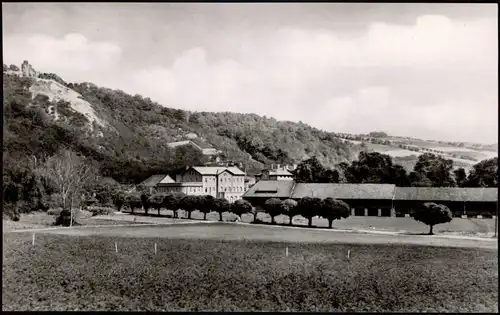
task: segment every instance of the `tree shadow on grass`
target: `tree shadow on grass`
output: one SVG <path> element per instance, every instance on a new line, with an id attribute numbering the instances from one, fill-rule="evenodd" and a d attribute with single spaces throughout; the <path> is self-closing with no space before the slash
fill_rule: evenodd
<path id="1" fill-rule="evenodd" d="M 333 230 L 336 228 L 334 227 L 330 228 L 326 226 L 322 226 L 310 225 L 312 226 L 304 225 L 297 225 L 293 224 L 291 225 L 287 223 L 276 223 L 266 222 L 258 220 L 257 222 L 253 221 L 252 220 L 251 224 L 259 225 L 276 226 L 288 227 L 303 228 L 326 229 L 327 230 Z"/>
<path id="2" fill-rule="evenodd" d="M 431 236 L 436 235 L 435 233 L 433 234 L 432 235 L 427 232 L 401 232 L 403 233 L 399 233 L 403 235 L 422 236 Z"/>

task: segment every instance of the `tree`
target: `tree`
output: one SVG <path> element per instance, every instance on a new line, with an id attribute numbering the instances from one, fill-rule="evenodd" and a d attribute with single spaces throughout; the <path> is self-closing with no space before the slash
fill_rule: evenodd
<path id="1" fill-rule="evenodd" d="M 368 134 L 368 136 L 376 138 L 384 138 L 388 137 L 388 134 L 386 132 L 380 131 L 373 131 Z"/>
<path id="2" fill-rule="evenodd" d="M 271 198 L 267 200 L 266 201 L 264 206 L 266 213 L 268 213 L 271 217 L 271 223 L 275 225 L 275 216 L 276 216 L 280 215 L 282 211 L 281 206 L 281 200 L 276 198 Z"/>
<path id="3" fill-rule="evenodd" d="M 62 210 L 55 224 L 59 224 L 73 226 L 73 214 L 72 207 L 74 199 L 82 192 L 83 186 L 96 177 L 94 169 L 84 157 L 78 155 L 74 152 L 67 150 L 63 150 L 51 157 L 44 163 L 40 169 L 41 175 L 53 182 L 60 197 L 60 202 L 62 206 Z"/>
<path id="4" fill-rule="evenodd" d="M 311 227 L 312 225 L 312 218 L 318 215 L 320 211 L 322 205 L 322 201 L 320 198 L 312 197 L 302 197 L 298 202 L 298 213 L 305 218 L 308 219 L 308 226 Z"/>
<path id="5" fill-rule="evenodd" d="M 346 179 L 350 183 L 383 183 L 392 184 L 394 181 L 394 174 L 395 172 L 391 156 L 375 152 L 360 152 L 357 161 L 353 161 L 351 165 L 347 169 Z M 401 171 L 398 167 L 397 172 Z"/>
<path id="6" fill-rule="evenodd" d="M 432 187 L 455 187 L 456 184 L 452 174 L 453 164 L 453 160 L 444 158 L 435 154 L 425 153 L 418 157 L 418 160 L 414 167 L 414 178 L 418 179 L 418 182 L 412 182 L 412 186 L 429 185 Z"/>
<path id="7" fill-rule="evenodd" d="M 409 187 L 411 183 L 410 182 L 409 176 L 407 173 L 406 169 L 402 166 L 398 164 L 394 164 L 391 169 L 392 184 L 393 183 L 394 184 L 398 187 Z"/>
<path id="8" fill-rule="evenodd" d="M 286 215 L 289 216 L 289 225 L 292 225 L 293 221 L 293 217 L 297 214 L 296 211 L 298 203 L 295 200 L 291 199 L 287 199 L 281 202 L 281 213 Z"/>
<path id="9" fill-rule="evenodd" d="M 314 156 L 312 158 L 302 161 L 293 172 L 295 181 L 299 183 L 339 183 L 340 175 L 338 171 L 325 168 L 317 158 L 318 157 Z"/>
<path id="10" fill-rule="evenodd" d="M 467 175 L 464 168 L 461 167 L 453 171 L 455 179 L 456 182 L 458 187 L 465 187 L 467 180 Z"/>
<path id="11" fill-rule="evenodd" d="M 205 196 L 201 196 L 200 201 L 199 199 L 200 205 L 198 206 L 198 210 L 204 214 L 204 220 L 206 220 L 206 218 L 207 214 L 211 212 L 214 208 L 214 200 L 215 198 L 211 195 L 207 195 Z"/>
<path id="12" fill-rule="evenodd" d="M 160 215 L 160 212 L 161 208 L 165 206 L 164 200 L 165 198 L 165 194 L 161 193 L 157 193 L 148 198 L 148 202 L 150 206 L 158 211 L 158 215 Z"/>
<path id="13" fill-rule="evenodd" d="M 239 199 L 234 202 L 231 207 L 231 212 L 237 215 L 241 220 L 241 216 L 246 213 L 251 213 L 252 209 L 252 205 L 248 201 L 241 199 Z"/>
<path id="14" fill-rule="evenodd" d="M 253 216 L 253 221 L 255 224 L 257 220 L 257 216 L 259 212 L 261 212 L 257 207 L 253 206 L 251 212 Z"/>
<path id="15" fill-rule="evenodd" d="M 120 190 L 119 191 L 115 191 L 112 197 L 113 199 L 113 203 L 118 211 L 120 211 L 122 207 L 125 203 L 125 200 L 126 196 L 124 192 Z"/>
<path id="16" fill-rule="evenodd" d="M 128 194 L 125 198 L 125 204 L 126 204 L 130 207 L 132 215 L 133 213 L 134 215 L 134 209 L 140 208 L 142 207 L 142 203 L 141 196 L 139 193 L 135 192 L 134 193 Z"/>
<path id="17" fill-rule="evenodd" d="M 171 209 L 173 212 L 174 218 L 178 218 L 178 214 L 177 212 L 180 207 L 180 201 L 187 195 L 181 192 L 173 192 L 175 193 L 170 193 L 166 195 L 164 199 L 166 209 Z"/>
<path id="18" fill-rule="evenodd" d="M 231 204 L 230 203 L 227 199 L 223 198 L 215 198 L 214 201 L 214 209 L 218 214 L 219 212 L 219 221 L 223 221 L 223 219 L 222 214 L 225 212 L 229 212 L 231 208 Z"/>
<path id="19" fill-rule="evenodd" d="M 327 219 L 329 223 L 329 228 L 332 228 L 333 221 L 349 217 L 350 213 L 350 208 L 348 204 L 340 200 L 338 200 L 328 197 L 322 201 L 321 209 L 320 214 L 322 217 Z"/>
<path id="20" fill-rule="evenodd" d="M 95 196 L 95 197 L 100 205 L 106 205 L 111 204 L 116 191 L 120 190 L 120 186 L 116 183 L 111 182 L 106 180 L 102 178 L 97 178 L 95 182 L 90 182 L 87 186 L 85 190 Z"/>
<path id="21" fill-rule="evenodd" d="M 148 192 L 142 192 L 140 196 L 142 203 L 143 208 L 144 208 L 146 216 L 148 213 L 149 209 L 151 206 L 149 202 L 149 198 L 150 198 L 152 194 Z"/>
<path id="22" fill-rule="evenodd" d="M 498 159 L 496 156 L 495 158 L 484 160 L 474 165 L 469 174 L 466 183 L 467 187 L 498 187 Z"/>
<path id="23" fill-rule="evenodd" d="M 200 203 L 199 196 L 192 195 L 188 195 L 181 199 L 180 203 L 180 207 L 188 213 L 188 219 L 191 219 L 191 216 L 192 212 L 198 208 Z"/>
<path id="24" fill-rule="evenodd" d="M 430 226 L 430 230 L 429 235 L 433 235 L 433 226 L 439 224 L 451 222 L 452 218 L 452 214 L 448 207 L 440 204 L 432 203 L 424 203 L 422 207 L 419 208 L 414 212 L 413 217 L 416 220 Z"/>

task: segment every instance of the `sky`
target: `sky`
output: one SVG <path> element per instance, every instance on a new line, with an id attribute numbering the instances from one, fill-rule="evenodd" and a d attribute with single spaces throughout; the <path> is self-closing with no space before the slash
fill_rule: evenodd
<path id="1" fill-rule="evenodd" d="M 164 106 L 196 111 L 225 111 L 260 114 L 282 120 L 301 121 L 321 129 L 335 132 L 358 133 L 384 131 L 392 135 L 451 141 L 469 141 L 489 144 L 498 142 L 498 17 L 496 4 L 321 3 L 3 3 L 2 7 L 3 63 L 19 65 L 27 59 L 37 71 L 56 73 L 68 82 L 91 82 L 98 85 L 148 97 Z"/>

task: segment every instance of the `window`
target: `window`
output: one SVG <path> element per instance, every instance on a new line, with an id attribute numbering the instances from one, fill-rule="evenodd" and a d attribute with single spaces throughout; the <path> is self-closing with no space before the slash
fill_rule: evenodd
<path id="1" fill-rule="evenodd" d="M 205 192 L 208 192 L 208 190 L 209 189 L 205 188 Z"/>

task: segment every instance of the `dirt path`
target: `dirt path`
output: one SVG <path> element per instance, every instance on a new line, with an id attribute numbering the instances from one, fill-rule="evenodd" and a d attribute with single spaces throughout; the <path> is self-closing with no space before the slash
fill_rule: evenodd
<path id="1" fill-rule="evenodd" d="M 100 226 L 92 227 L 66 228 L 38 231 L 42 233 L 81 236 L 97 235 L 116 237 L 147 237 L 201 239 L 236 240 L 284 242 L 309 242 L 314 243 L 319 242 L 353 244 L 408 244 L 433 246 L 481 248 L 498 249 L 497 239 L 493 239 L 439 236 L 391 234 L 387 233 L 362 233 L 350 231 L 332 230 L 319 230 L 274 226 L 275 227 L 246 224 L 214 223 L 185 224 L 181 223 L 168 225 L 114 226 L 104 227 Z"/>

